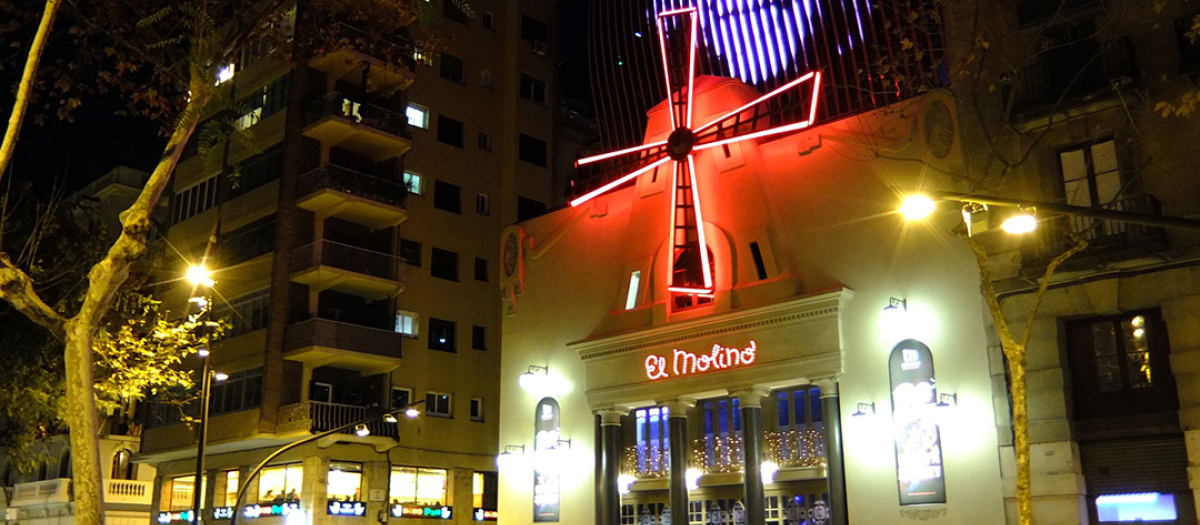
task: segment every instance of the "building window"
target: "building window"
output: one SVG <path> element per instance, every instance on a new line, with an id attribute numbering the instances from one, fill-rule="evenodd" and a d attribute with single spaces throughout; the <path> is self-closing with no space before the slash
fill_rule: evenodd
<path id="1" fill-rule="evenodd" d="M 488 263 L 486 259 L 475 257 L 474 273 L 474 277 L 476 281 L 487 282 L 488 280 Z"/>
<path id="2" fill-rule="evenodd" d="M 546 205 L 539 201 L 521 196 L 518 196 L 518 202 L 517 213 L 518 217 L 517 222 L 523 222 L 543 215 L 546 211 Z"/>
<path id="3" fill-rule="evenodd" d="M 656 477 L 668 472 L 669 434 L 668 423 L 669 409 L 665 407 L 654 407 L 635 410 L 634 417 L 636 426 L 635 435 L 638 477 L 649 475 Z"/>
<path id="4" fill-rule="evenodd" d="M 456 352 L 455 339 L 456 324 L 452 321 L 430 318 L 429 323 L 429 330 L 428 345 L 430 349 L 449 352 Z"/>
<path id="5" fill-rule="evenodd" d="M 418 267 L 422 266 L 422 258 L 421 256 L 422 246 L 420 242 L 404 239 L 400 239 L 399 257 L 407 264 Z"/>
<path id="6" fill-rule="evenodd" d="M 463 123 L 444 115 L 438 115 L 438 124 L 437 137 L 438 141 L 455 147 L 464 148 L 463 133 Z"/>
<path id="7" fill-rule="evenodd" d="M 226 380 L 213 384 L 211 388 L 209 414 L 216 415 L 250 409 L 258 407 L 261 402 L 262 376 L 262 367 L 229 374 Z"/>
<path id="8" fill-rule="evenodd" d="M 472 348 L 476 350 L 486 350 L 486 331 L 484 326 L 473 325 L 472 330 Z"/>
<path id="9" fill-rule="evenodd" d="M 136 479 L 136 464 L 131 462 L 132 456 L 132 452 L 127 449 L 120 449 L 114 455 L 110 475 L 110 479 L 119 480 L 132 480 Z"/>
<path id="10" fill-rule="evenodd" d="M 705 456 L 708 470 L 727 471 L 736 467 L 739 460 L 738 454 L 741 449 L 741 417 L 738 398 L 722 398 L 701 403 Z"/>
<path id="11" fill-rule="evenodd" d="M 332 403 L 334 398 L 333 394 L 334 386 L 330 383 L 317 381 L 313 381 L 310 386 L 309 400 L 325 403 Z"/>
<path id="12" fill-rule="evenodd" d="M 522 98 L 541 104 L 545 104 L 546 90 L 545 82 L 529 75 L 522 73 L 520 79 L 520 94 Z"/>
<path id="13" fill-rule="evenodd" d="M 419 195 L 417 196 L 423 195 L 422 177 L 418 174 L 406 171 L 403 175 L 402 183 L 410 194 Z"/>
<path id="14" fill-rule="evenodd" d="M 361 497 L 362 475 L 362 467 L 361 463 L 340 462 L 332 461 L 329 465 L 327 483 L 327 498 L 329 502 L 338 501 L 364 501 Z"/>
<path id="15" fill-rule="evenodd" d="M 461 59 L 447 53 L 442 53 L 441 57 L 440 72 L 441 77 L 456 83 L 463 83 L 464 75 L 464 63 Z M 448 1 L 443 3 L 448 6 L 452 3 Z"/>
<path id="16" fill-rule="evenodd" d="M 758 280 L 765 280 L 768 276 L 764 259 L 759 244 L 756 242 L 751 242 L 749 245 Z"/>
<path id="17" fill-rule="evenodd" d="M 523 14 L 522 18 L 521 37 L 525 41 L 545 43 L 549 42 L 549 29 L 547 24 Z"/>
<path id="18" fill-rule="evenodd" d="M 480 69 L 480 87 L 487 90 L 493 90 L 492 75 L 492 71 L 485 69 Z"/>
<path id="19" fill-rule="evenodd" d="M 448 418 L 452 417 L 451 395 L 449 394 L 434 392 L 428 392 L 426 395 L 426 414 L 431 416 Z"/>
<path id="20" fill-rule="evenodd" d="M 473 507 L 488 510 L 496 510 L 498 502 L 498 474 L 495 472 L 475 472 L 473 476 Z"/>
<path id="21" fill-rule="evenodd" d="M 1165 324 L 1158 310 L 1149 310 L 1113 316 L 1075 321 L 1067 324 L 1067 341 L 1077 417 L 1081 419 L 1106 418 L 1146 414 L 1173 412 L 1179 407 L 1174 379 L 1170 367 L 1170 353 Z"/>
<path id="22" fill-rule="evenodd" d="M 458 282 L 457 253 L 433 247 L 431 257 L 431 275 L 434 277 L 451 281 Z"/>
<path id="23" fill-rule="evenodd" d="M 223 335 L 228 338 L 252 332 L 266 328 L 270 307 L 270 297 L 269 289 L 233 300 L 226 306 L 217 307 L 216 313 L 219 318 L 226 318 L 231 324 L 230 329 Z"/>
<path id="24" fill-rule="evenodd" d="M 637 305 L 640 288 L 640 284 L 641 270 L 631 272 L 625 306 L 625 310 L 633 310 Z"/>
<path id="25" fill-rule="evenodd" d="M 188 219 L 216 206 L 217 202 L 217 176 L 212 176 L 190 187 L 175 194 L 174 224 Z"/>
<path id="26" fill-rule="evenodd" d="M 224 472 L 225 476 L 224 506 L 232 506 L 235 504 L 238 491 L 240 487 L 240 472 L 237 470 L 229 470 Z"/>
<path id="27" fill-rule="evenodd" d="M 459 214 L 461 213 L 461 191 L 460 186 L 439 180 L 435 181 L 434 198 L 434 207 L 449 212 Z"/>
<path id="28" fill-rule="evenodd" d="M 408 125 L 411 126 L 423 129 L 428 129 L 429 121 L 429 115 L 428 108 L 417 104 L 410 104 L 406 108 L 406 117 Z"/>
<path id="29" fill-rule="evenodd" d="M 478 193 L 476 201 L 476 209 L 478 214 L 485 216 L 490 216 L 490 203 L 488 195 L 483 193 Z"/>
<path id="30" fill-rule="evenodd" d="M 259 494 L 258 503 L 263 504 L 279 504 L 287 502 L 299 502 L 302 488 L 303 474 L 302 464 L 295 463 L 264 468 L 259 475 Z"/>
<path id="31" fill-rule="evenodd" d="M 178 511 L 191 509 L 193 505 L 193 498 L 195 487 L 195 476 L 191 475 L 172 477 L 163 483 L 163 494 L 170 494 L 169 499 L 163 506 L 166 511 Z"/>
<path id="32" fill-rule="evenodd" d="M 520 160 L 534 164 L 538 166 L 545 167 L 547 162 L 547 142 L 522 133 L 519 136 L 519 156 Z"/>
<path id="33" fill-rule="evenodd" d="M 775 402 L 777 447 L 778 461 L 784 466 L 809 466 L 818 463 L 824 456 L 821 430 L 823 429 L 823 415 L 819 388 L 813 386 L 777 391 L 773 394 Z"/>
<path id="34" fill-rule="evenodd" d="M 408 388 L 393 387 L 391 397 L 391 409 L 398 409 L 406 407 L 412 402 L 412 390 Z"/>
<path id="35" fill-rule="evenodd" d="M 1059 153 L 1062 178 L 1066 203 L 1070 205 L 1092 207 L 1104 205 L 1114 201 L 1121 190 L 1121 180 L 1114 140 L 1109 139 L 1093 144 L 1076 147 Z"/>
<path id="36" fill-rule="evenodd" d="M 410 338 L 416 338 L 418 335 L 419 319 L 417 313 L 400 310 L 396 312 L 394 331 Z"/>
<path id="37" fill-rule="evenodd" d="M 481 131 L 478 136 L 478 146 L 480 150 L 491 152 L 492 150 L 492 144 L 489 133 Z"/>
<path id="38" fill-rule="evenodd" d="M 443 0 L 443 15 L 447 18 L 464 25 L 469 25 L 469 18 L 466 12 L 461 9 L 461 4 L 465 4 L 468 0 Z"/>
<path id="39" fill-rule="evenodd" d="M 483 12 L 481 16 L 482 24 L 483 28 L 489 30 L 493 31 L 495 30 L 493 13 L 489 12 Z"/>
<path id="40" fill-rule="evenodd" d="M 472 398 L 470 401 L 470 419 L 473 421 L 480 422 L 484 421 L 483 404 L 482 398 Z"/>
<path id="41" fill-rule="evenodd" d="M 421 505 L 438 507 L 449 503 L 447 496 L 447 487 L 448 475 L 445 469 L 437 469 L 399 466 L 392 467 L 390 483 L 390 498 L 392 503 Z"/>

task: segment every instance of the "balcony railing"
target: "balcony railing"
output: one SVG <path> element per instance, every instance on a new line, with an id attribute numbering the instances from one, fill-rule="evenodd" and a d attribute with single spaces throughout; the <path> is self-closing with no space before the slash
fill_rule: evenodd
<path id="1" fill-rule="evenodd" d="M 318 346 L 397 358 L 401 358 L 401 347 L 404 336 L 393 331 L 317 318 L 289 325 L 285 341 L 285 352 L 311 346 Z"/>
<path id="2" fill-rule="evenodd" d="M 826 461 L 823 433 L 819 430 L 789 430 L 776 432 L 767 432 L 765 436 L 766 440 L 765 457 L 782 468 L 815 467 L 825 465 Z"/>
<path id="3" fill-rule="evenodd" d="M 298 248 L 292 253 L 291 270 L 295 272 L 322 265 L 398 282 L 402 280 L 402 261 L 397 257 L 385 253 L 377 252 L 358 247 L 326 240 L 322 240 Z"/>
<path id="4" fill-rule="evenodd" d="M 638 479 L 657 479 L 669 477 L 669 451 L 656 446 L 638 445 L 625 446 L 621 469 L 621 474 L 630 475 Z"/>
<path id="5" fill-rule="evenodd" d="M 410 139 L 411 135 L 407 129 L 407 120 L 401 113 L 376 105 L 359 101 L 352 97 L 336 92 L 332 92 L 314 102 L 311 110 L 309 122 L 316 122 L 327 117 L 337 117 L 403 138 Z"/>
<path id="6" fill-rule="evenodd" d="M 378 31 L 373 34 L 346 22 L 338 22 L 332 26 L 332 32 L 334 37 L 351 44 L 350 47 L 359 52 L 382 60 L 390 64 L 399 63 L 402 68 L 410 73 L 415 72 L 414 45 L 411 41 L 398 34 L 390 38 L 379 38 Z"/>
<path id="7" fill-rule="evenodd" d="M 353 405 L 315 401 L 308 401 L 309 408 L 310 428 L 311 432 L 322 432 L 363 419 L 367 417 L 367 408 Z M 398 438 L 398 431 L 395 423 L 388 423 L 379 419 L 366 424 L 371 436 L 378 436 Z M 341 432 L 347 434 L 355 434 L 354 428 Z"/>
<path id="8" fill-rule="evenodd" d="M 1063 264 L 1068 269 L 1074 264 L 1096 258 L 1145 255 L 1164 247 L 1165 233 L 1161 228 L 1123 222 L 1071 215 L 1056 217 L 1038 224 L 1038 229 L 1021 246 L 1023 268 L 1027 270 L 1044 268 L 1053 258 L 1069 249 L 1078 237 L 1088 241 L 1088 248 Z M 1110 203 L 1100 209 L 1157 215 L 1161 215 L 1161 205 L 1153 196 L 1148 194 Z"/>
<path id="9" fill-rule="evenodd" d="M 48 503 L 67 502 L 71 501 L 72 495 L 70 490 L 71 480 L 67 478 L 61 478 L 35 482 L 19 483 L 14 486 L 10 506 L 18 507 L 18 506 Z"/>
<path id="10" fill-rule="evenodd" d="M 408 191 L 403 184 L 373 176 L 335 165 L 328 164 L 301 175 L 299 182 L 300 193 L 306 195 L 322 189 L 329 189 L 398 207 L 405 207 Z"/>
<path id="11" fill-rule="evenodd" d="M 114 503 L 147 505 L 151 504 L 153 491 L 152 482 L 131 480 L 118 480 L 110 479 L 105 481 L 104 490 L 104 499 L 106 503 Z"/>
<path id="12" fill-rule="evenodd" d="M 1111 41 L 1098 44 L 1096 55 L 1079 57 L 1082 62 L 1074 67 L 1064 67 L 1052 60 L 1042 60 L 1021 69 L 1016 75 L 1013 114 L 1025 114 L 1042 110 L 1063 109 L 1110 89 L 1114 84 L 1138 80 L 1138 68 L 1133 44 L 1128 38 L 1122 37 Z"/>
<path id="13" fill-rule="evenodd" d="M 693 440 L 691 449 L 692 459 L 691 466 L 705 474 L 718 473 L 741 472 L 744 468 L 744 448 L 742 438 L 736 434 L 729 436 L 708 436 Z"/>

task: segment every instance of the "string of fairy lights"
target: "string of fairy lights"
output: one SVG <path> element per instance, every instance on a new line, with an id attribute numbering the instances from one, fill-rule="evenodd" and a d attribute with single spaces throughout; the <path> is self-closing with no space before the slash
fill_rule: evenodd
<path id="1" fill-rule="evenodd" d="M 819 430 L 802 430 L 772 431 L 764 433 L 764 460 L 773 462 L 780 468 L 796 468 L 825 467 L 826 461 L 823 432 Z M 707 436 L 691 442 L 689 468 L 705 474 L 742 472 L 744 468 L 744 444 L 741 436 Z M 669 478 L 669 451 L 658 445 L 643 445 L 625 446 L 620 473 L 640 480 Z"/>

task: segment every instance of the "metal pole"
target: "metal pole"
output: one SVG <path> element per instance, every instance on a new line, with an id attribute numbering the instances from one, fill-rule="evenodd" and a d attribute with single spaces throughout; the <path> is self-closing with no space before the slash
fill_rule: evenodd
<path id="1" fill-rule="evenodd" d="M 194 487 L 193 522 L 198 525 L 202 522 L 201 511 L 204 495 L 205 459 L 205 452 L 209 414 L 209 406 L 212 374 L 210 365 L 211 351 L 211 330 L 209 326 L 212 314 L 211 286 L 205 296 L 205 310 L 201 326 L 205 333 L 204 350 L 209 354 L 202 357 L 201 386 L 198 439 L 195 481 Z"/>
<path id="2" fill-rule="evenodd" d="M 396 416 L 403 413 L 417 405 L 422 404 L 426 400 L 418 400 L 410 403 L 401 409 L 397 409 L 377 415 L 368 417 L 322 432 L 283 446 L 271 453 L 252 470 L 244 481 L 239 480 L 239 488 L 234 504 L 232 516 L 229 525 L 237 525 L 238 519 L 241 513 L 243 500 L 246 490 L 254 479 L 268 463 L 280 455 L 294 448 L 346 430 L 362 424 L 366 424 L 389 415 Z"/>
<path id="3" fill-rule="evenodd" d="M 1133 212 L 1122 211 L 1016 199 L 951 192 L 930 192 L 931 196 L 936 199 L 1001 206 L 1030 207 L 1059 214 L 1083 216 L 1106 220 L 1166 228 L 1200 231 L 1200 220 Z"/>

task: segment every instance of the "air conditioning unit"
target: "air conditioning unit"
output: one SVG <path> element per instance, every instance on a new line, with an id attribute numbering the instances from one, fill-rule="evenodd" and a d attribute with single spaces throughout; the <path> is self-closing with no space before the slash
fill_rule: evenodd
<path id="1" fill-rule="evenodd" d="M 532 52 L 537 55 L 546 56 L 548 49 L 548 44 L 545 42 L 537 40 L 533 40 L 532 43 Z"/>

